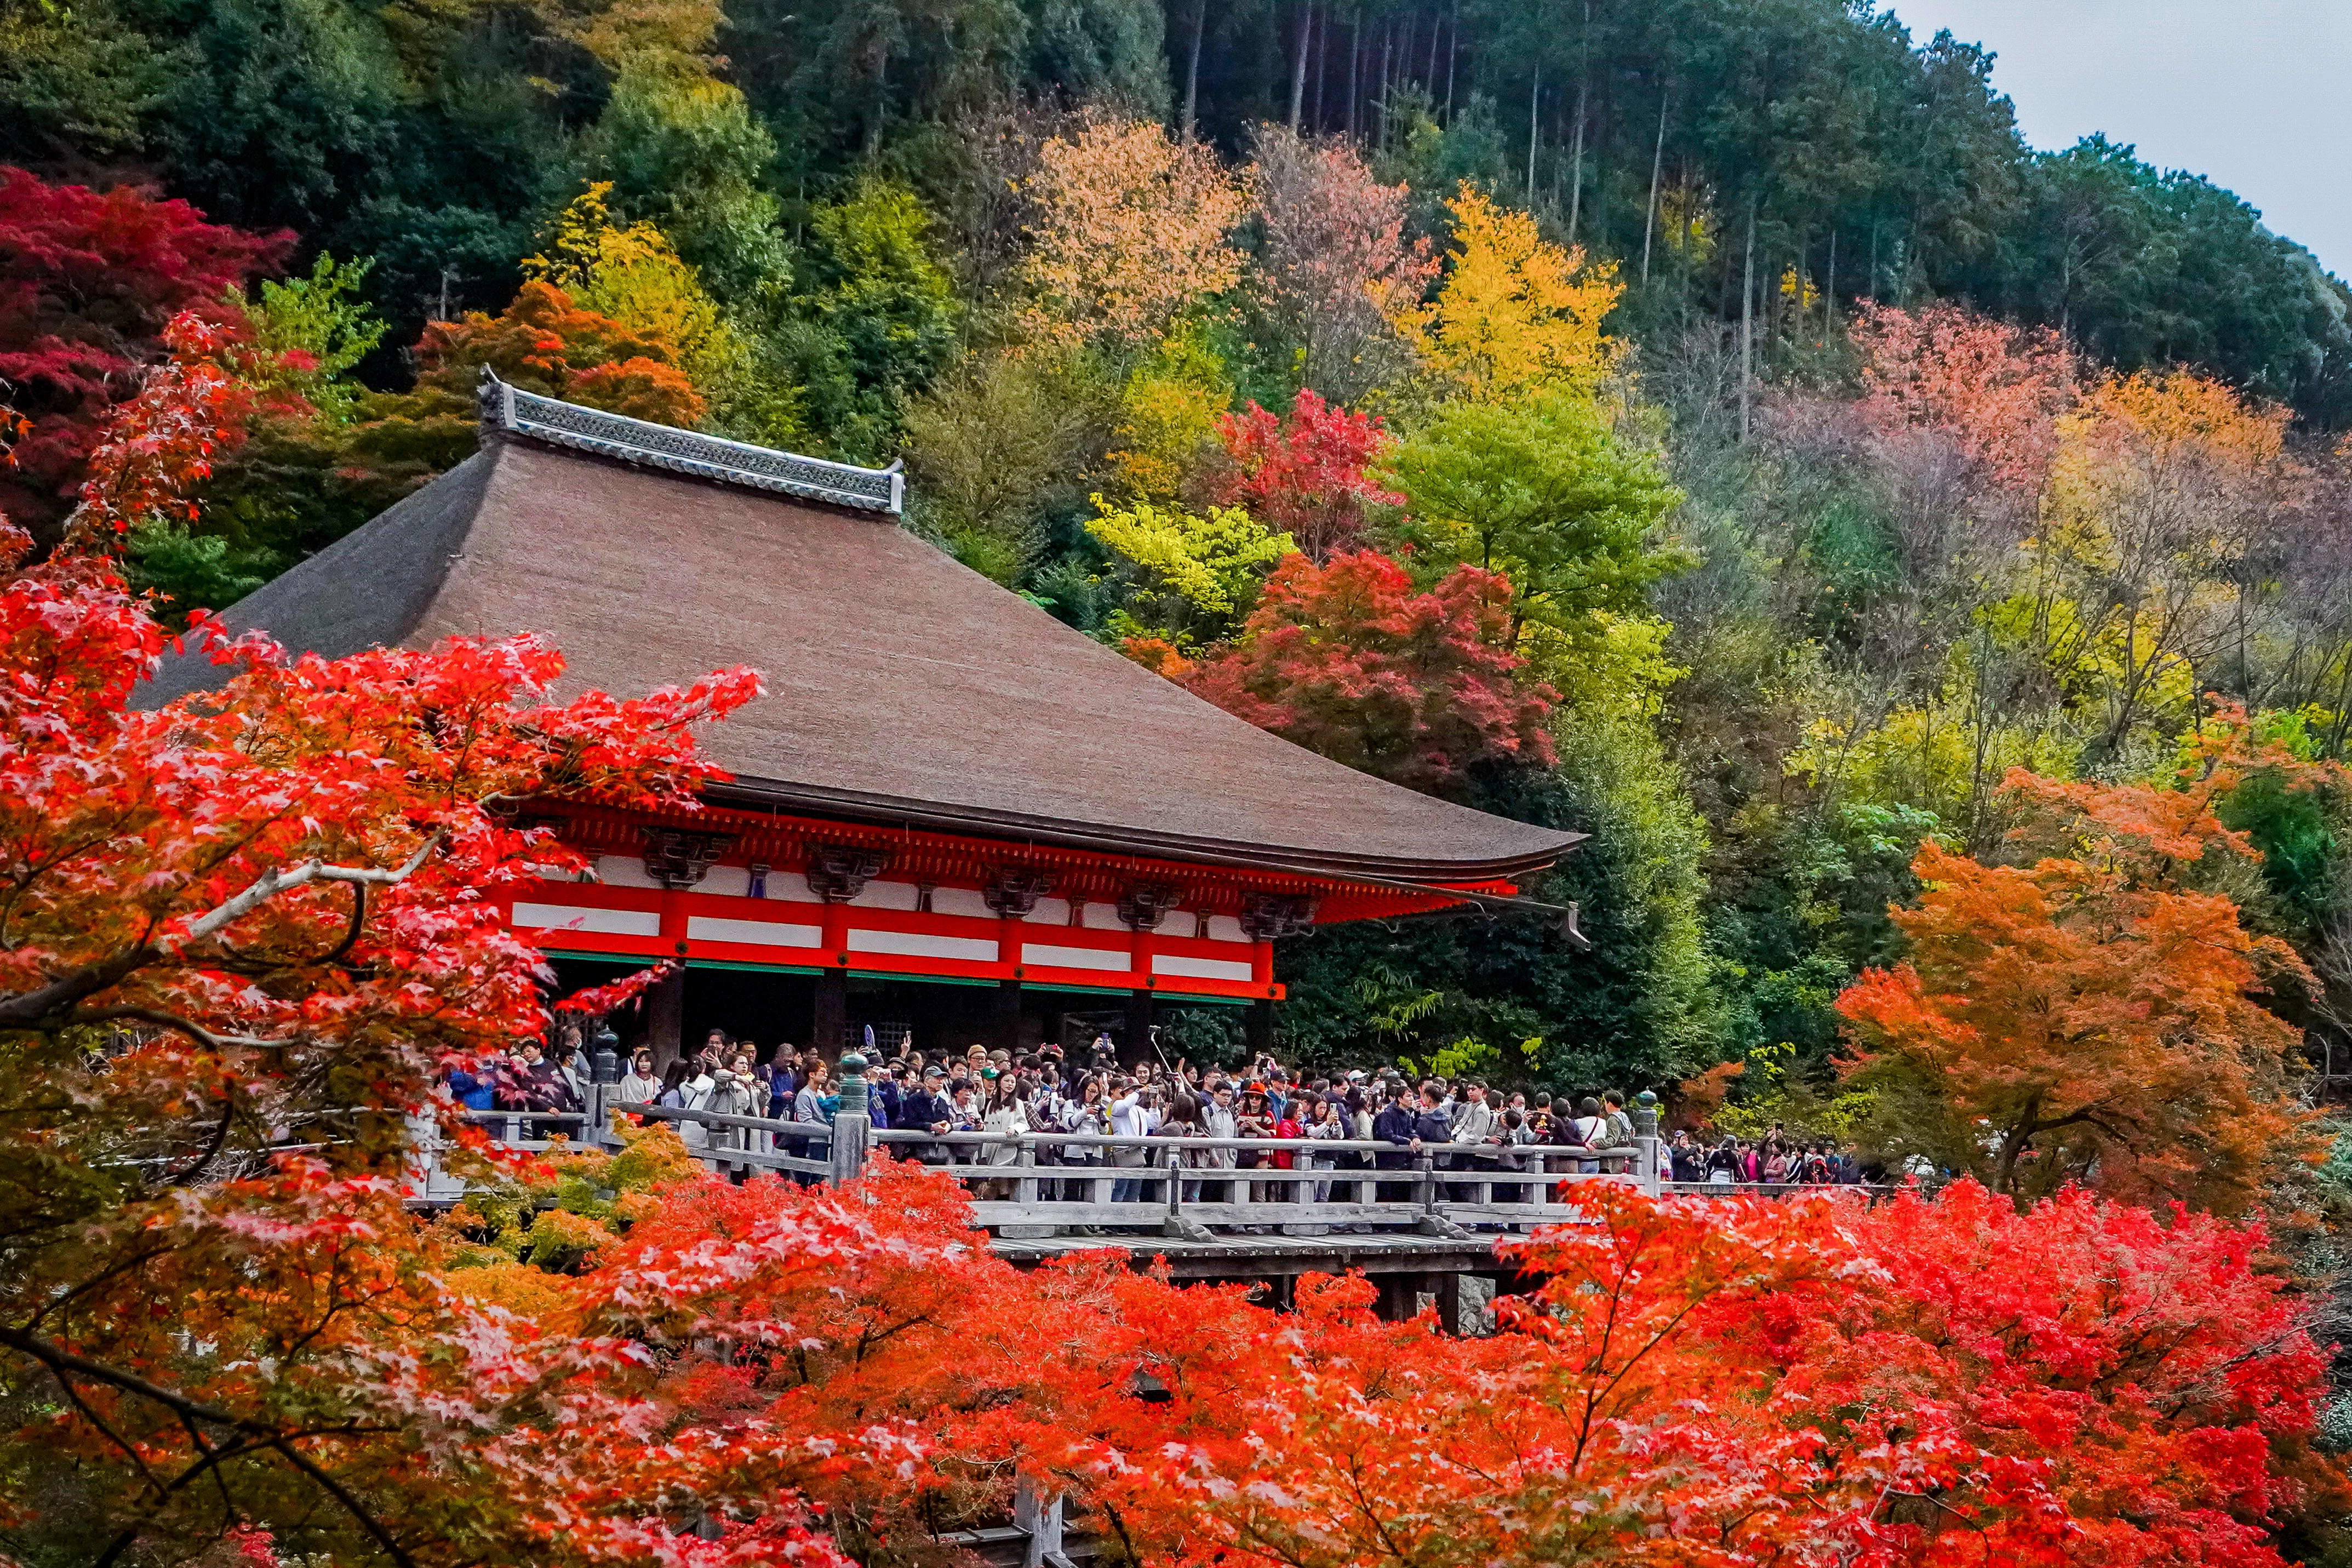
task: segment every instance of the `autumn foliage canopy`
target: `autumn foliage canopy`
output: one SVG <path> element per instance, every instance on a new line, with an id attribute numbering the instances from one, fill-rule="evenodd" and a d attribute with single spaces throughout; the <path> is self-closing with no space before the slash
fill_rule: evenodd
<path id="1" fill-rule="evenodd" d="M 1549 763 L 1552 742 L 1543 722 L 1552 702 L 1549 689 L 1517 679 L 1521 661 L 1509 648 L 1511 588 L 1505 577 L 1470 566 L 1456 567 L 1428 590 L 1417 590 L 1402 565 L 1377 552 L 1360 551 L 1318 567 L 1306 554 L 1287 556 L 1275 571 L 1241 635 L 1192 676 L 1192 689 L 1228 710 L 1300 744 L 1398 782 L 1436 790 L 1458 786 L 1476 763 L 1506 757 Z"/>

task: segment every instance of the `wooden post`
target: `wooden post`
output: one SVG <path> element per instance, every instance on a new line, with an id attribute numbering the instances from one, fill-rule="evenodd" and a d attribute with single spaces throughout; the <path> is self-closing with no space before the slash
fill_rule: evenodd
<path id="1" fill-rule="evenodd" d="M 1020 1048 L 1020 1028 L 1022 1015 L 1022 985 L 1018 979 L 1006 979 L 999 982 L 994 1000 L 992 1021 L 993 1042 L 996 1047 L 1016 1054 Z"/>
<path id="2" fill-rule="evenodd" d="M 1127 1003 L 1124 1030 L 1125 1037 L 1120 1043 L 1120 1057 L 1129 1067 L 1151 1059 L 1151 1031 L 1154 994 L 1146 989 L 1129 992 Z"/>
<path id="3" fill-rule="evenodd" d="M 826 1055 L 842 1050 L 846 1036 L 846 971 L 830 967 L 818 973 L 815 983 L 810 1043 L 811 1048 Z"/>
<path id="4" fill-rule="evenodd" d="M 654 1050 L 656 1070 L 664 1068 L 682 1053 L 685 971 L 683 964 L 650 987 L 646 1000 L 647 1045 Z"/>
<path id="5" fill-rule="evenodd" d="M 1253 1067 L 1256 1056 L 1273 1052 L 1275 1014 L 1274 1004 L 1270 998 L 1259 998 L 1251 1005 L 1246 1020 L 1247 1045 L 1253 1058 Z"/>

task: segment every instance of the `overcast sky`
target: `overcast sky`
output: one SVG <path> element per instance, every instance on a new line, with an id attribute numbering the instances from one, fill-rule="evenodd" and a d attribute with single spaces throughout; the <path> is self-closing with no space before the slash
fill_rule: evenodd
<path id="1" fill-rule="evenodd" d="M 2061 148 L 2099 130 L 2160 168 L 2183 168 L 2204 175 L 2262 210 L 2267 226 L 2308 247 L 2332 272 L 2352 278 L 2352 194 L 2342 162 L 2352 131 L 2352 0 L 1892 0 L 1891 8 L 1922 43 L 1941 27 L 1998 53 L 1992 84 L 2013 99 L 2021 132 L 2037 149 Z"/>

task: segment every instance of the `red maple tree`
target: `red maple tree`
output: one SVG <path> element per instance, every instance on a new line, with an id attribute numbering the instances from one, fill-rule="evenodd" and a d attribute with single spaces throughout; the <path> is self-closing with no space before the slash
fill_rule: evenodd
<path id="1" fill-rule="evenodd" d="M 226 291 L 278 266 L 293 241 L 291 234 L 259 235 L 205 222 L 195 207 L 124 185 L 102 193 L 79 185 L 51 185 L 22 169 L 0 166 L 0 403 L 27 423 L 10 448 L 11 468 L 0 468 L 0 508 L 48 542 L 72 505 L 89 451 L 106 429 L 115 405 L 138 394 L 145 368 L 168 355 L 163 328 L 184 311 L 214 325 L 228 325 L 236 312 Z"/>
<path id="2" fill-rule="evenodd" d="M 1271 529 L 1287 532 L 1308 557 L 1320 565 L 1338 552 L 1356 548 L 1364 531 L 1367 506 L 1403 504 L 1404 497 L 1379 486 L 1367 472 L 1391 444 L 1379 418 L 1328 405 L 1313 389 L 1300 388 L 1286 420 L 1251 402 L 1244 414 L 1219 416 L 1218 427 L 1229 466 L 1210 476 L 1210 490 L 1217 504 L 1243 507 Z"/>
<path id="3" fill-rule="evenodd" d="M 1555 754 L 1544 721 L 1556 697 L 1549 688 L 1520 680 L 1523 660 L 1509 648 L 1511 586 L 1504 576 L 1467 565 L 1457 567 L 1427 591 L 1418 591 L 1401 564 L 1366 550 L 1318 565 L 1302 553 L 1286 558 L 1267 581 L 1257 606 L 1233 644 L 1202 661 L 1189 681 L 1192 690 L 1240 717 L 1335 759 L 1413 787 L 1439 791 L 1454 788 L 1480 762 L 1511 759 L 1549 766 Z"/>
<path id="4" fill-rule="evenodd" d="M 1116 1371 L 1149 1370 L 1165 1402 L 1105 1401 L 1096 1431 L 1072 1431 L 1045 1460 L 1088 1491 L 1140 1557 L 1174 1563 L 1316 1568 L 1618 1563 L 1723 1568 L 1806 1563 L 1926 1568 L 2008 1564 L 2198 1563 L 2276 1568 L 2273 1521 L 2342 1499 L 2341 1475 L 2310 1446 L 2325 1362 L 2288 1288 L 2254 1266 L 2261 1233 L 2184 1212 L 2163 1217 L 2076 1193 L 2027 1211 L 1966 1182 L 1931 1201 L 1665 1200 L 1594 1188 L 1588 1219 L 1502 1248 L 1544 1281 L 1531 1296 L 1499 1300 L 1494 1338 L 1465 1341 L 1371 1319 L 1362 1281 L 1303 1281 L 1297 1314 L 1276 1319 L 1203 1290 L 1154 1300 L 1149 1283 L 1096 1286 L 1124 1328 L 1089 1346 Z"/>
<path id="5" fill-rule="evenodd" d="M 626 1352 L 520 1329 L 451 1296 L 403 1205 L 414 1118 L 440 1119 L 465 1147 L 435 1063 L 542 1030 L 537 951 L 504 925 L 494 895 L 580 859 L 513 815 L 523 801 L 579 790 L 646 806 L 687 807 L 706 778 L 690 731 L 754 695 L 757 678 L 740 669 L 639 700 L 550 698 L 563 660 L 540 638 L 454 639 L 432 649 L 289 658 L 260 638 L 195 634 L 221 665 L 214 690 L 153 710 L 135 700 L 167 642 L 106 551 L 121 530 L 184 502 L 209 452 L 220 372 L 201 361 L 153 379 L 92 453 L 92 475 L 59 551 L 21 571 L 29 536 L 11 528 L 0 588 L 0 1109 L 11 1133 L 0 1152 L 0 1341 L 8 1383 L 41 1412 L 28 1455 L 56 1454 L 81 1468 L 68 1534 L 93 1553 L 194 1551 L 240 1521 L 301 1521 L 307 1551 L 467 1561 L 533 1550 L 578 1501 L 579 1479 L 563 1469 L 498 1475 L 480 1436 L 565 1416 L 629 1425 L 628 1389 L 582 1385 L 583 1368 Z M 653 1495 L 573 1525 L 582 1558 L 652 1531 Z"/>

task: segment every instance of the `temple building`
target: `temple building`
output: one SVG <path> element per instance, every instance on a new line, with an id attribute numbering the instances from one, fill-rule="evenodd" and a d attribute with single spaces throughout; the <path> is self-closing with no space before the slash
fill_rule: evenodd
<path id="1" fill-rule="evenodd" d="M 1147 1052 L 1155 1005 L 1244 1005 L 1262 1042 L 1284 988 L 1274 977 L 1273 942 L 1313 925 L 1503 902 L 1579 837 L 1502 819 L 1389 784 L 1256 729 L 1144 669 L 900 528 L 905 478 L 733 443 L 549 399 L 485 379 L 483 443 L 478 454 L 226 611 L 226 622 L 328 657 L 456 637 L 545 633 L 568 658 L 567 686 L 633 697 L 740 663 L 762 671 L 766 694 L 701 736 L 731 781 L 705 790 L 706 809 L 662 816 L 551 802 L 542 815 L 593 861 L 593 879 L 544 883 L 513 899 L 509 917 L 550 954 L 567 990 L 662 957 L 685 962 L 633 1026 L 664 1054 L 717 1026 L 770 1047 L 782 1039 L 835 1052 L 872 1026 L 882 1043 L 938 1050 L 1113 1035 L 1126 1057 Z M 144 700 L 162 701 L 219 679 L 215 667 L 189 656 L 166 665 Z"/>

